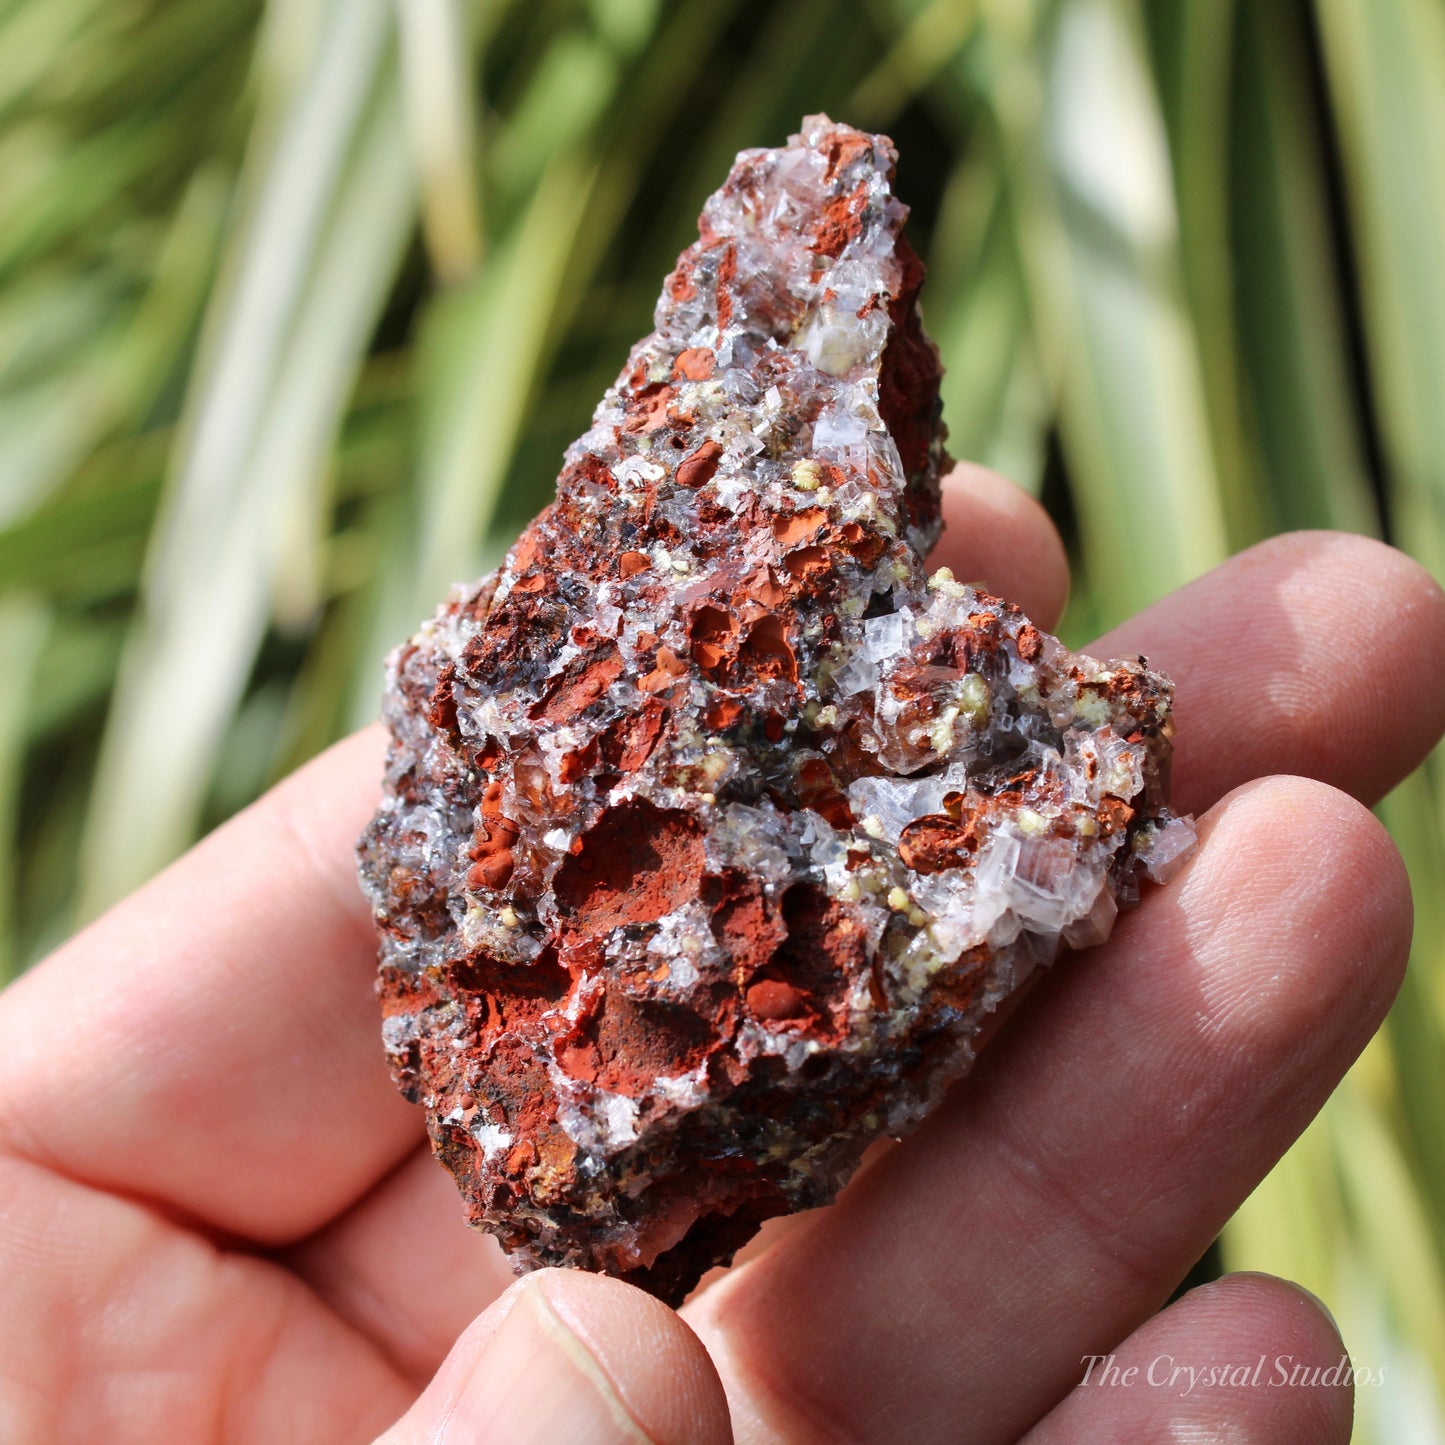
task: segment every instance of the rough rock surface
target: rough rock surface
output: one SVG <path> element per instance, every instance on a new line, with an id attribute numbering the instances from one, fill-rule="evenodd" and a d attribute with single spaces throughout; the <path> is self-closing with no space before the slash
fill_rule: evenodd
<path id="1" fill-rule="evenodd" d="M 426 1107 L 434 1150 L 459 1183 L 470 1222 L 497 1235 L 520 1269 L 556 1263 L 609 1271 L 675 1301 L 770 1216 L 831 1201 L 871 1138 L 910 1130 L 967 1067 L 983 1020 L 1057 945 L 1099 942 L 1144 875 L 1164 877 L 1192 847 L 1193 828 L 1162 805 L 1171 687 L 1141 663 L 1072 656 L 1010 605 L 922 564 L 939 531 L 939 363 L 916 314 L 922 268 L 900 233 L 907 210 L 891 193 L 892 144 L 814 116 L 784 149 L 744 152 L 661 292 L 655 323 L 567 456 L 556 497 L 492 575 L 456 593 L 390 661 L 386 798 L 361 843 L 362 873 L 380 929 L 384 1043 L 399 1087 Z"/>

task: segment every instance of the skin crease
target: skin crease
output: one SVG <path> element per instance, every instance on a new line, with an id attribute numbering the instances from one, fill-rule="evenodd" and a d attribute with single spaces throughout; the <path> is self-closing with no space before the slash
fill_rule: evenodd
<path id="1" fill-rule="evenodd" d="M 517 1288 L 494 1245 L 464 1231 L 449 1180 L 423 1152 L 421 1114 L 395 1096 L 377 1044 L 370 923 L 355 883 L 351 843 L 375 804 L 381 745 L 376 729 L 337 745 L 0 995 L 0 1440 L 314 1442 L 522 1438 L 545 1420 L 574 1440 L 958 1440 L 1072 1441 L 1192 1438 L 1347 1441 L 1348 1392 L 1222 1390 L 1185 1402 L 1158 1391 L 1075 1392 L 1083 1355 L 1224 1357 L 1267 1347 L 1333 1365 L 1342 1348 L 1330 1320 L 1288 1286 L 1251 1277 L 1208 1287 L 1158 1315 L 1174 1282 L 1307 1121 L 1380 1021 L 1398 984 L 1409 939 L 1409 898 L 1394 847 L 1363 807 L 1416 765 L 1445 725 L 1439 689 L 1420 684 L 1445 668 L 1445 596 L 1413 562 L 1364 539 L 1313 533 L 1267 542 L 1153 607 L 1092 650 L 1141 651 L 1179 683 L 1175 801 L 1201 814 L 1204 845 L 1187 870 L 1121 921 L 1109 945 L 1060 964 L 1002 1029 L 969 1082 L 905 1145 L 884 1152 L 832 1208 L 794 1220 L 677 1315 L 619 1282 L 548 1272 Z M 1063 550 L 1039 507 L 1002 479 L 962 466 L 948 481 L 945 541 L 933 559 L 1018 601 L 1040 625 L 1053 625 L 1068 589 Z"/>

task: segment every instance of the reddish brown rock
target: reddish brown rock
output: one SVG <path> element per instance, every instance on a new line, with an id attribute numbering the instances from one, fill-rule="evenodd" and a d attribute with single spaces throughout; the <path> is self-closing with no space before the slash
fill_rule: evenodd
<path id="1" fill-rule="evenodd" d="M 784 149 L 744 153 L 664 287 L 655 322 L 566 459 L 556 497 L 490 578 L 459 590 L 390 662 L 386 799 L 361 844 L 362 873 L 380 928 L 384 1043 L 399 1086 L 426 1109 L 435 1152 L 458 1181 L 470 1221 L 496 1234 L 521 1268 L 554 1263 L 607 1270 L 675 1301 L 770 1216 L 830 1201 L 874 1136 L 907 1132 L 966 1068 L 986 1016 L 1059 945 L 1098 942 L 1145 873 L 1162 877 L 1188 853 L 1193 829 L 1162 805 L 1170 686 L 1140 663 L 1073 657 L 1008 604 L 922 565 L 939 529 L 939 363 L 915 307 L 923 270 L 903 239 L 890 142 L 813 117 Z"/>

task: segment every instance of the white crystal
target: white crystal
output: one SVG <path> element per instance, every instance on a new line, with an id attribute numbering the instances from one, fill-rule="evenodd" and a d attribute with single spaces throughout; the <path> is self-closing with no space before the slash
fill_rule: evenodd
<path id="1" fill-rule="evenodd" d="M 813 435 L 813 448 L 820 452 L 836 452 L 865 442 L 869 428 L 863 418 L 835 407 L 828 410 L 815 423 Z"/>
<path id="2" fill-rule="evenodd" d="M 963 791 L 966 785 L 966 772 L 961 766 L 955 766 L 941 774 L 920 779 L 871 776 L 856 780 L 848 787 L 848 798 L 856 816 L 877 818 L 880 826 L 879 837 L 896 846 L 903 827 L 917 818 L 943 812 L 943 799 L 950 793 Z"/>
<path id="3" fill-rule="evenodd" d="M 470 1131 L 486 1158 L 490 1159 L 504 1152 L 511 1147 L 515 1140 L 515 1135 L 500 1125 L 483 1121 L 480 1115 Z"/>
<path id="4" fill-rule="evenodd" d="M 902 654 L 906 648 L 907 619 L 900 612 L 884 616 L 865 619 L 862 625 L 863 641 L 854 656 L 867 662 L 883 662 Z"/>
<path id="5" fill-rule="evenodd" d="M 834 688 L 843 697 L 851 697 L 875 687 L 881 675 L 881 669 L 876 665 L 856 655 L 833 675 Z"/>
<path id="6" fill-rule="evenodd" d="M 1104 880 L 1101 876 L 1098 880 L 1098 891 L 1088 912 L 1068 923 L 1062 931 L 1063 941 L 1073 948 L 1080 949 L 1097 945 L 1107 941 L 1118 913 L 1118 906 L 1112 891 L 1104 886 Z"/>
<path id="7" fill-rule="evenodd" d="M 1193 820 L 1186 818 L 1172 818 L 1154 832 L 1140 852 L 1147 876 L 1155 883 L 1165 883 L 1179 871 L 1192 853 L 1197 841 L 1197 832 Z"/>

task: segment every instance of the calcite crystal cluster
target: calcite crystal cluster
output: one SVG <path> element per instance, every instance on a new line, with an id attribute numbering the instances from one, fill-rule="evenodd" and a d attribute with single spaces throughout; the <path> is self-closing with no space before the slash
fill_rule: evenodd
<path id="1" fill-rule="evenodd" d="M 651 335 L 637 345 L 566 460 L 555 498 L 490 577 L 457 591 L 390 662 L 385 800 L 361 843 L 362 873 L 380 931 L 384 1045 L 401 1090 L 426 1106 L 433 1148 L 460 1185 L 469 1221 L 496 1234 L 519 1268 L 567 1264 L 611 1272 L 675 1302 L 771 1216 L 831 1201 L 872 1138 L 909 1131 L 967 1067 L 986 1016 L 1060 946 L 1098 943 L 1143 878 L 1167 875 L 1192 847 L 1193 827 L 1163 805 L 1171 687 L 1141 663 L 1074 657 L 1009 604 L 923 564 L 939 532 L 939 362 L 915 307 L 923 270 L 901 233 L 907 209 L 891 193 L 892 143 L 813 116 L 783 149 L 744 152 L 664 286 Z"/>

